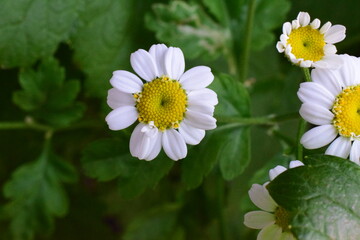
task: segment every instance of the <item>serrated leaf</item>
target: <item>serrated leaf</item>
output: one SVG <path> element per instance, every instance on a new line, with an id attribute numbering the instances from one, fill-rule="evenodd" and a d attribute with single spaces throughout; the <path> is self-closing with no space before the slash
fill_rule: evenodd
<path id="1" fill-rule="evenodd" d="M 195 58 L 200 56 L 206 59 L 212 58 L 213 59 L 217 57 L 224 52 L 225 42 L 229 39 L 230 35 L 229 31 L 215 22 L 202 10 L 200 6 L 194 3 L 187 3 L 183 1 L 172 1 L 169 5 L 161 4 L 153 4 L 153 13 L 145 15 L 145 21 L 148 28 L 156 33 L 156 37 L 161 41 L 169 43 L 182 49 L 187 58 Z"/>
<path id="2" fill-rule="evenodd" d="M 14 93 L 13 100 L 19 107 L 28 112 L 34 117 L 41 121 L 48 123 L 55 126 L 64 126 L 78 119 L 82 116 L 84 109 L 83 104 L 74 101 L 80 91 L 80 85 L 79 81 L 72 80 L 70 81 L 65 81 L 65 71 L 54 58 L 49 58 L 42 61 L 41 65 L 35 70 L 28 68 L 20 73 L 20 84 L 23 89 Z"/>
<path id="3" fill-rule="evenodd" d="M 10 228 L 15 240 L 27 240 L 33 239 L 35 234 L 41 232 L 49 232 L 53 227 L 54 217 L 62 217 L 67 213 L 68 207 L 68 200 L 62 185 L 65 182 L 74 182 L 76 179 L 76 174 L 74 168 L 69 164 L 64 161 L 50 151 L 49 143 L 46 143 L 43 151 L 37 160 L 19 167 L 13 174 L 11 180 L 6 183 L 4 187 L 4 196 L 11 200 L 5 207 L 5 212 L 11 219 L 11 223 Z"/>
<path id="4" fill-rule="evenodd" d="M 223 176 L 226 180 L 230 180 L 242 173 L 248 164 L 250 159 L 250 136 L 248 127 L 229 124 L 221 124 L 217 129 L 207 132 L 206 138 L 197 146 L 193 147 L 188 157 L 182 161 L 182 179 L 188 188 L 194 188 L 200 185 L 203 179 L 211 170 L 218 161 Z M 219 121 L 225 117 L 247 117 L 250 115 L 249 98 L 247 91 L 242 84 L 235 82 L 231 76 L 224 74 L 219 74 L 210 87 L 218 94 L 219 103 L 215 109 L 215 114 Z"/>
<path id="5" fill-rule="evenodd" d="M 306 158 L 304 167 L 300 167 L 287 170 L 272 181 L 268 186 L 269 191 L 271 195 L 277 203 L 291 213 L 291 229 L 299 239 L 305 240 L 309 239 L 335 239 L 339 240 L 360 239 L 360 167 L 352 162 L 348 160 L 336 157 L 324 155 L 315 155 Z"/>
<path id="6" fill-rule="evenodd" d="M 86 173 L 88 176 L 96 178 L 101 181 L 107 181 L 115 179 L 118 181 L 118 187 L 121 193 L 124 197 L 131 198 L 140 195 L 146 188 L 155 186 L 169 171 L 173 165 L 173 161 L 159 155 L 156 159 L 149 162 L 132 157 L 129 152 L 128 146 L 129 142 L 120 141 L 112 139 L 108 139 L 104 140 L 100 140 L 92 143 L 86 147 L 83 153 L 82 163 Z"/>
<path id="7" fill-rule="evenodd" d="M 82 6 L 82 0 L 6 0 L 2 0 L 0 4 L 0 65 L 3 67 L 27 66 L 33 63 L 38 59 L 52 55 L 60 42 L 65 40 L 68 36 L 78 15 L 79 10 Z"/>
<path id="8" fill-rule="evenodd" d="M 110 0 L 97 1 L 89 0 L 85 0 L 86 4 L 86 10 L 80 16 L 80 21 L 78 29 L 72 37 L 72 46 L 75 52 L 74 57 L 76 61 L 87 75 L 86 87 L 87 93 L 93 96 L 103 97 L 106 96 L 112 72 L 119 69 L 120 63 L 122 70 L 129 66 L 130 60 L 130 54 L 134 40 L 133 34 L 129 34 L 129 31 L 133 30 L 134 25 L 134 20 L 130 17 L 138 11 L 133 10 L 135 1 L 131 0 L 120 0 L 116 1 Z M 91 50 L 91 57 L 89 57 L 89 50 Z M 136 14 L 136 19 L 139 17 Z"/>
<path id="9" fill-rule="evenodd" d="M 158 240 L 177 239 L 181 239 L 182 233 L 181 231 L 176 231 L 177 216 L 179 207 L 175 205 L 165 205 L 157 209 L 153 209 L 135 218 L 130 224 L 126 231 L 124 236 L 124 240 L 139 240 L 137 239 L 146 240 Z"/>

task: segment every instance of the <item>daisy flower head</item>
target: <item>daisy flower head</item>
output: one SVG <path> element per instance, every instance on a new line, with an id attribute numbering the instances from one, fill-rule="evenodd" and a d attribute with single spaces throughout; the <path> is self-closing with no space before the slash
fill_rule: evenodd
<path id="1" fill-rule="evenodd" d="M 315 19 L 310 23 L 310 15 L 306 12 L 300 12 L 295 20 L 291 22 L 284 22 L 282 29 L 283 32 L 280 37 L 280 41 L 278 41 L 276 46 L 278 51 L 282 54 L 284 52 L 288 59 L 294 64 L 304 68 L 314 67 L 315 68 L 336 68 L 343 63 L 336 57 L 337 48 L 333 44 L 340 42 L 345 38 L 345 34 L 346 28 L 341 25 L 333 25 L 329 22 L 326 22 L 320 29 L 320 19 Z"/>
<path id="2" fill-rule="evenodd" d="M 291 240 L 295 240 L 295 238 L 290 230 L 291 226 L 289 225 L 290 217 L 288 212 L 282 207 L 277 204 L 272 198 L 267 190 L 266 185 L 270 182 L 266 182 L 266 183 L 262 185 L 258 184 L 253 184 L 251 188 L 248 193 L 251 200 L 257 207 L 261 209 L 260 211 L 252 211 L 245 214 L 244 219 L 244 223 L 247 227 L 255 229 L 261 229 L 257 237 L 257 240 L 284 240 L 282 239 Z M 279 165 L 269 171 L 269 175 L 271 181 L 283 172 L 288 169 Z M 301 161 L 295 160 L 290 162 L 289 168 L 293 168 L 305 165 Z"/>
<path id="3" fill-rule="evenodd" d="M 107 103 L 113 109 L 107 116 L 105 120 L 111 130 L 120 130 L 128 127 L 134 123 L 138 122 L 130 137 L 130 153 L 135 157 L 146 160 L 153 160 L 163 148 L 168 157 L 174 160 L 185 158 L 187 154 L 186 144 L 195 145 L 199 143 L 205 135 L 205 130 L 216 129 L 216 120 L 213 116 L 214 107 L 218 102 L 216 93 L 206 87 L 213 81 L 214 77 L 209 67 L 203 66 L 198 66 L 185 71 L 185 61 L 181 49 L 173 47 L 168 47 L 163 44 L 152 45 L 148 52 L 141 49 L 131 54 L 130 61 L 133 69 L 137 75 L 123 70 L 114 71 L 110 82 L 113 88 L 108 91 Z"/>
<path id="4" fill-rule="evenodd" d="M 301 142 L 306 149 L 316 149 L 327 145 L 331 143 L 324 154 L 332 155 L 344 158 L 348 158 L 355 163 L 360 164 L 360 59 L 349 55 L 339 55 L 338 57 L 343 61 L 343 65 L 337 69 L 316 69 L 312 70 L 311 75 L 313 82 L 302 83 L 297 94 L 302 102 L 300 110 L 300 115 L 308 122 L 317 126 L 306 132 L 301 138 Z"/>

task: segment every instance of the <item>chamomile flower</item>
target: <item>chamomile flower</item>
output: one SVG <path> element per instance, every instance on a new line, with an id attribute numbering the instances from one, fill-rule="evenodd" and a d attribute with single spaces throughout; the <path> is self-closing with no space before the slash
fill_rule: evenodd
<path id="1" fill-rule="evenodd" d="M 199 66 L 192 68 L 185 72 L 185 61 L 181 49 L 173 47 L 168 47 L 163 44 L 152 45 L 149 51 L 140 49 L 131 54 L 130 62 L 132 67 L 138 76 L 130 72 L 121 70 L 115 71 L 110 81 L 113 88 L 108 91 L 107 103 L 113 110 L 106 116 L 106 121 L 111 130 L 120 130 L 128 127 L 137 121 L 139 122 L 133 131 L 130 140 L 130 151 L 132 156 L 147 160 L 153 160 L 163 148 L 168 157 L 174 160 L 183 159 L 187 154 L 186 144 L 196 145 L 203 139 L 206 130 L 215 129 L 217 120 L 213 117 L 214 107 L 218 102 L 216 93 L 206 87 L 213 81 L 214 77 L 209 67 Z M 144 81 L 140 80 L 139 75 Z"/>
<path id="2" fill-rule="evenodd" d="M 325 23 L 320 29 L 320 19 L 315 19 L 310 23 L 310 15 L 306 12 L 300 12 L 294 21 L 284 23 L 282 28 L 283 32 L 280 37 L 280 40 L 276 46 L 279 52 L 285 54 L 291 62 L 305 68 L 313 67 L 320 68 L 336 68 L 342 64 L 336 56 L 337 49 L 333 44 L 340 42 L 345 38 L 345 34 L 346 28 L 341 25 L 333 25 L 329 22 Z"/>
<path id="3" fill-rule="evenodd" d="M 301 142 L 305 148 L 312 149 L 320 148 L 331 143 L 324 154 L 347 158 L 350 156 L 350 160 L 360 165 L 360 59 L 349 55 L 340 55 L 337 57 L 342 59 L 343 65 L 338 69 L 316 69 L 312 70 L 311 75 L 313 82 L 302 83 L 298 92 L 298 96 L 303 103 L 300 109 L 300 115 L 307 121 L 317 126 L 306 132 L 301 138 Z"/>
<path id="4" fill-rule="evenodd" d="M 270 182 L 266 182 L 266 183 L 262 185 L 258 184 L 253 184 L 249 192 L 249 196 L 252 201 L 255 205 L 261 209 L 261 211 L 252 211 L 244 215 L 244 223 L 247 227 L 255 229 L 261 229 L 257 237 L 257 240 L 294 240 L 296 239 L 293 235 L 290 230 L 289 220 L 289 215 L 287 211 L 282 207 L 277 204 L 272 198 L 265 186 Z M 284 167 L 279 165 L 269 171 L 269 176 L 271 181 L 283 172 L 288 169 Z M 303 166 L 303 162 L 296 160 L 290 162 L 289 168 Z"/>

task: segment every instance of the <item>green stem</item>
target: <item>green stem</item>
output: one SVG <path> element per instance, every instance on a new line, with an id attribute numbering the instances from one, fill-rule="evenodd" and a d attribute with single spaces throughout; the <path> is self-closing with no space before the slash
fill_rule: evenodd
<path id="1" fill-rule="evenodd" d="M 310 72 L 309 68 L 302 68 L 303 70 L 303 74 L 304 72 L 305 79 L 307 82 L 311 82 L 312 81 L 311 78 Z"/>
<path id="2" fill-rule="evenodd" d="M 306 126 L 306 122 L 305 120 L 301 118 L 299 121 L 297 137 L 296 141 L 297 143 L 297 151 L 296 155 L 298 160 L 302 161 L 303 159 L 303 147 L 301 143 L 300 142 L 301 138 L 303 135 L 305 131 Z M 312 82 L 309 68 L 302 68 L 305 78 L 305 80 L 308 82 Z"/>
<path id="3" fill-rule="evenodd" d="M 246 118 L 236 117 L 224 117 L 218 116 L 214 117 L 218 120 L 219 123 L 230 123 L 238 125 L 236 126 L 245 125 L 273 125 L 288 120 L 297 119 L 299 116 L 297 112 L 293 112 L 295 113 L 291 113 L 280 115 L 272 115 L 261 117 Z"/>
<path id="4" fill-rule="evenodd" d="M 249 0 L 248 7 L 248 11 L 245 30 L 244 37 L 245 35 L 244 44 L 242 49 L 242 53 L 240 57 L 239 66 L 239 78 L 241 82 L 245 82 L 248 72 L 248 64 L 251 46 L 252 32 L 254 18 L 255 12 L 255 0 Z"/>

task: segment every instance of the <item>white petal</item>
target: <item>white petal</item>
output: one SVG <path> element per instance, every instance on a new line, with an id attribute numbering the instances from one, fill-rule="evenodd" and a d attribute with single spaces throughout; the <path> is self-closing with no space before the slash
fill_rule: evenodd
<path id="1" fill-rule="evenodd" d="M 342 62 L 341 58 L 338 58 L 338 55 L 325 55 L 322 59 L 313 63 L 313 67 L 321 69 L 327 69 L 325 70 L 332 69 L 337 69 L 343 65 L 343 60 Z"/>
<path id="2" fill-rule="evenodd" d="M 300 27 L 300 24 L 298 20 L 296 20 L 298 19 L 294 20 L 291 22 L 292 28 L 292 29 L 296 29 Z"/>
<path id="3" fill-rule="evenodd" d="M 299 111 L 300 114 L 306 121 L 311 123 L 315 125 L 321 125 L 330 124 L 332 121 L 334 117 L 333 113 L 328 109 L 322 106 L 316 104 L 310 103 L 303 103 Z"/>
<path id="4" fill-rule="evenodd" d="M 330 144 L 325 153 L 327 155 L 331 155 L 340 157 L 345 158 L 347 158 L 349 155 L 351 147 L 351 142 L 349 138 L 345 138 L 345 137 L 340 136 L 336 139 Z"/>
<path id="5" fill-rule="evenodd" d="M 277 206 L 276 202 L 273 200 L 268 191 L 263 185 L 255 184 L 253 184 L 251 188 L 248 193 L 249 193 L 249 196 L 252 201 L 256 206 L 265 211 L 272 212 L 274 212 Z"/>
<path id="6" fill-rule="evenodd" d="M 288 35 L 290 35 L 292 28 L 291 23 L 289 22 L 285 22 L 282 27 L 283 34 Z"/>
<path id="7" fill-rule="evenodd" d="M 313 81 L 313 82 L 317 83 L 321 85 L 329 91 L 335 99 L 335 95 L 336 97 L 342 90 L 341 82 L 339 81 L 340 75 L 337 71 L 330 70 L 326 69 L 315 69 L 311 71 L 311 77 Z"/>
<path id="8" fill-rule="evenodd" d="M 346 29 L 344 26 L 340 25 L 332 25 L 324 35 L 325 39 L 325 42 L 334 44 L 335 43 L 342 41 L 345 37 L 345 33 Z"/>
<path id="9" fill-rule="evenodd" d="M 338 133 L 336 129 L 333 125 L 323 125 L 311 129 L 304 134 L 301 139 L 301 143 L 305 148 L 310 149 L 314 149 L 322 147 L 328 144 L 332 141 L 334 140 Z"/>
<path id="10" fill-rule="evenodd" d="M 143 158 L 148 161 L 152 160 L 158 155 L 161 150 L 162 144 L 162 132 L 159 131 L 158 130 L 157 135 L 153 136 L 152 142 L 151 143 L 150 150 L 146 156 Z"/>
<path id="11" fill-rule="evenodd" d="M 279 53 L 283 53 L 285 50 L 285 48 L 282 42 L 278 41 L 276 45 L 276 47 Z"/>
<path id="12" fill-rule="evenodd" d="M 131 65 L 135 72 L 143 79 L 147 81 L 151 81 L 155 79 L 158 75 L 159 76 L 157 68 L 155 61 L 151 55 L 146 51 L 142 49 L 140 49 L 133 53 L 132 52 L 130 59 Z"/>
<path id="13" fill-rule="evenodd" d="M 335 46 L 336 45 L 330 44 L 326 44 L 324 47 L 324 51 L 325 55 L 331 55 L 336 54 L 337 50 Z"/>
<path id="14" fill-rule="evenodd" d="M 151 160 L 156 157 L 160 150 L 161 149 L 161 143 L 160 145 L 160 149 L 159 148 L 159 141 L 161 141 L 161 134 L 158 130 L 154 135 L 150 136 L 149 136 L 144 132 L 142 130 L 146 125 L 142 123 L 139 123 L 135 128 L 131 136 L 130 141 L 130 152 L 132 156 L 137 157 L 141 159 Z"/>
<path id="15" fill-rule="evenodd" d="M 327 32 L 331 26 L 332 25 L 331 22 L 327 22 L 320 28 L 319 32 L 323 34 Z"/>
<path id="16" fill-rule="evenodd" d="M 179 132 L 183 137 L 186 143 L 191 145 L 195 145 L 199 144 L 202 139 L 204 138 L 205 134 L 205 130 L 195 128 L 183 122 L 180 123 Z"/>
<path id="17" fill-rule="evenodd" d="M 164 64 L 166 73 L 170 78 L 175 80 L 179 80 L 185 69 L 185 62 L 183 53 L 180 48 L 169 47 L 166 52 L 165 55 L 165 60 Z"/>
<path id="18" fill-rule="evenodd" d="M 274 214 L 263 211 L 253 211 L 246 213 L 244 216 L 244 225 L 245 225 L 250 228 L 257 229 L 261 229 L 270 224 L 274 224 L 275 222 L 275 218 Z"/>
<path id="19" fill-rule="evenodd" d="M 149 50 L 150 55 L 152 56 L 156 64 L 158 72 L 158 75 L 161 76 L 166 74 L 165 69 L 164 62 L 165 64 L 165 54 L 168 48 L 165 44 L 153 44 Z"/>
<path id="20" fill-rule="evenodd" d="M 187 149 L 185 141 L 181 134 L 177 131 L 173 129 L 168 129 L 163 133 L 162 142 L 162 143 L 164 150 L 168 157 L 176 161 L 177 160 L 181 159 L 186 157 L 187 153 Z"/>
<path id="21" fill-rule="evenodd" d="M 360 165 L 360 141 L 356 139 L 355 139 L 352 145 L 350 153 L 350 160 Z"/>
<path id="22" fill-rule="evenodd" d="M 298 19 L 301 26 L 307 26 L 310 22 L 310 17 L 308 13 L 306 12 L 300 12 L 297 17 L 297 19 Z"/>
<path id="23" fill-rule="evenodd" d="M 343 84 L 343 87 L 351 86 L 352 85 L 356 85 L 360 83 L 360 62 L 359 58 L 353 56 L 345 55 L 339 55 L 339 58 L 343 60 L 343 65 L 338 70 L 341 79 Z"/>
<path id="24" fill-rule="evenodd" d="M 181 84 L 184 89 L 189 90 L 197 90 L 205 88 L 214 80 L 214 76 L 211 72 L 211 68 L 204 66 L 198 66 L 188 70 L 181 76 L 180 81 Z"/>
<path id="25" fill-rule="evenodd" d="M 301 161 L 297 160 L 294 160 L 290 162 L 289 167 L 290 168 L 294 168 L 302 166 L 304 166 L 304 165 Z"/>
<path id="26" fill-rule="evenodd" d="M 132 124 L 137 120 L 138 114 L 137 109 L 133 106 L 122 106 L 113 110 L 107 115 L 105 119 L 108 125 L 111 130 L 120 130 L 126 128 Z"/>
<path id="27" fill-rule="evenodd" d="M 274 224 L 269 224 L 269 225 L 262 229 L 259 233 L 257 237 L 257 240 L 280 240 L 281 234 L 282 234 L 282 230 L 278 225 Z"/>
<path id="28" fill-rule="evenodd" d="M 285 167 L 279 165 L 269 171 L 269 177 L 271 181 L 274 179 L 283 172 L 287 170 Z"/>
<path id="29" fill-rule="evenodd" d="M 193 104 L 189 103 L 187 109 L 193 112 L 197 112 L 209 115 L 213 115 L 215 107 L 211 105 L 199 104 Z"/>
<path id="30" fill-rule="evenodd" d="M 192 111 L 191 110 L 187 110 L 185 114 L 185 118 L 184 120 L 185 122 L 193 127 L 205 130 L 210 130 L 216 128 L 216 119 L 210 115 Z"/>
<path id="31" fill-rule="evenodd" d="M 119 70 L 118 71 L 114 71 L 113 74 L 112 78 L 110 80 L 111 85 L 115 88 L 123 92 L 130 93 L 134 93 L 143 91 L 142 90 L 143 82 L 134 74 L 127 71 Z"/>
<path id="32" fill-rule="evenodd" d="M 120 108 L 118 107 L 125 106 L 135 106 L 135 100 L 133 96 L 131 94 L 120 91 L 119 90 L 115 88 L 111 88 L 108 92 L 107 100 L 107 104 L 113 109 Z"/>
<path id="33" fill-rule="evenodd" d="M 300 84 L 300 88 L 297 94 L 300 100 L 304 103 L 310 103 L 319 105 L 325 107 L 323 108 L 331 109 L 335 100 L 335 96 L 333 95 L 325 88 L 321 85 L 315 82 L 305 82 Z"/>
<path id="34" fill-rule="evenodd" d="M 203 89 L 192 91 L 187 94 L 189 104 L 203 103 L 211 105 L 216 105 L 218 104 L 218 100 L 217 95 L 213 90 L 207 88 L 203 88 Z"/>
<path id="35" fill-rule="evenodd" d="M 306 61 L 301 61 L 300 63 L 300 67 L 307 68 L 311 67 L 313 63 L 313 61 L 309 60 L 304 60 Z"/>
<path id="36" fill-rule="evenodd" d="M 320 24 L 320 20 L 316 18 L 317 19 L 315 19 L 310 23 L 312 24 L 310 24 L 313 29 L 318 29 L 319 28 L 321 23 Z"/>

